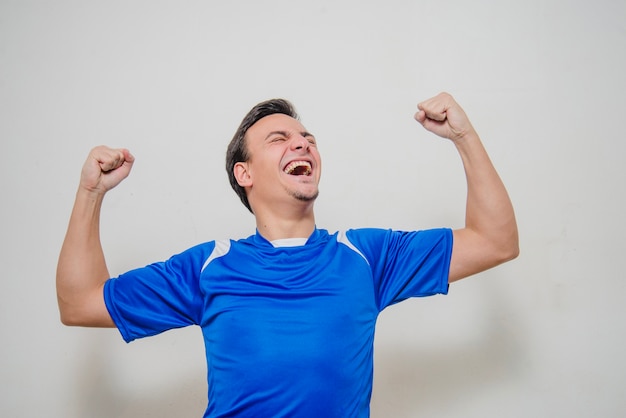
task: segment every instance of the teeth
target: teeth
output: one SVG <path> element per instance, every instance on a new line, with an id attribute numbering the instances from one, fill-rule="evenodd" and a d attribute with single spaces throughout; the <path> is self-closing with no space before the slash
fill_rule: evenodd
<path id="1" fill-rule="evenodd" d="M 311 164 L 306 161 L 294 161 L 285 167 L 284 172 L 287 174 L 293 174 L 297 171 L 297 175 L 309 175 L 311 172 Z"/>

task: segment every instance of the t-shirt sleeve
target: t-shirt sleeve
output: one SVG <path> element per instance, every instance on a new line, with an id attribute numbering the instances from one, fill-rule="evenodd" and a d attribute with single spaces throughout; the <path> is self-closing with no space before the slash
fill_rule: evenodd
<path id="1" fill-rule="evenodd" d="M 135 339 L 158 334 L 166 330 L 198 324 L 200 320 L 202 307 L 202 298 L 199 286 L 199 279 L 203 263 L 214 246 L 213 242 L 199 245 L 172 257 L 166 261 L 156 263 L 124 273 L 118 277 L 109 279 L 105 284 L 104 291 L 105 304 L 113 320 L 125 341 L 129 342 Z"/>
<path id="2" fill-rule="evenodd" d="M 367 229 L 346 231 L 348 238 L 362 253 L 368 262 L 372 271 L 378 306 L 381 311 L 386 307 L 411 297 L 420 297 L 438 294 L 447 294 L 449 286 L 448 280 L 453 238 L 452 231 L 446 228 L 409 232 L 379 229 Z"/>

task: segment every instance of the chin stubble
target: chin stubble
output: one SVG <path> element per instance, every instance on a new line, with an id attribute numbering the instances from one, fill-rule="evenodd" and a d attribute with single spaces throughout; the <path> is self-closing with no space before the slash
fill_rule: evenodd
<path id="1" fill-rule="evenodd" d="M 296 191 L 290 191 L 291 195 L 298 200 L 306 202 L 314 201 L 318 196 L 319 194 L 319 190 L 317 190 L 312 194 L 306 194 Z"/>

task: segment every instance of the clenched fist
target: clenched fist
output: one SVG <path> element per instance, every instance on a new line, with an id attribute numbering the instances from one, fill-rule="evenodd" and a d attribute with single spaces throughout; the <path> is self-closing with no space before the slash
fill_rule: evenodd
<path id="1" fill-rule="evenodd" d="M 464 111 L 453 98 L 449 93 L 440 93 L 439 95 L 418 104 L 418 111 L 415 115 L 415 119 L 424 126 L 424 128 L 443 138 L 447 138 L 455 142 L 465 137 L 469 134 L 477 135 Z"/>
<path id="2" fill-rule="evenodd" d="M 134 161 L 134 158 L 127 149 L 115 149 L 104 146 L 99 146 L 91 150 L 83 166 L 81 174 L 80 187 L 90 192 L 105 193 L 116 186 L 129 175 L 131 169 Z"/>

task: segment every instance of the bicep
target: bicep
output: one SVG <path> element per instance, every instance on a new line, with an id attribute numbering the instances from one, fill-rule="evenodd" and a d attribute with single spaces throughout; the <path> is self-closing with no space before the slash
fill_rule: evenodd
<path id="1" fill-rule="evenodd" d="M 450 264 L 449 279 L 450 283 L 475 274 L 493 267 L 498 264 L 495 256 L 496 252 L 492 247 L 491 243 L 479 234 L 472 230 L 467 228 L 459 229 L 453 231 L 453 244 Z"/>
<path id="2" fill-rule="evenodd" d="M 104 283 L 87 292 L 81 299 L 81 303 L 70 307 L 69 306 L 62 310 L 62 321 L 65 325 L 72 326 L 95 327 L 112 328 L 116 327 L 106 306 L 104 298 Z M 60 305 L 63 302 L 59 301 Z"/>
<path id="3" fill-rule="evenodd" d="M 104 289 L 105 283 L 103 283 L 93 295 L 92 300 L 92 318 L 93 326 L 100 327 L 115 328 L 116 326 L 110 314 L 105 302 L 104 293 Z"/>

